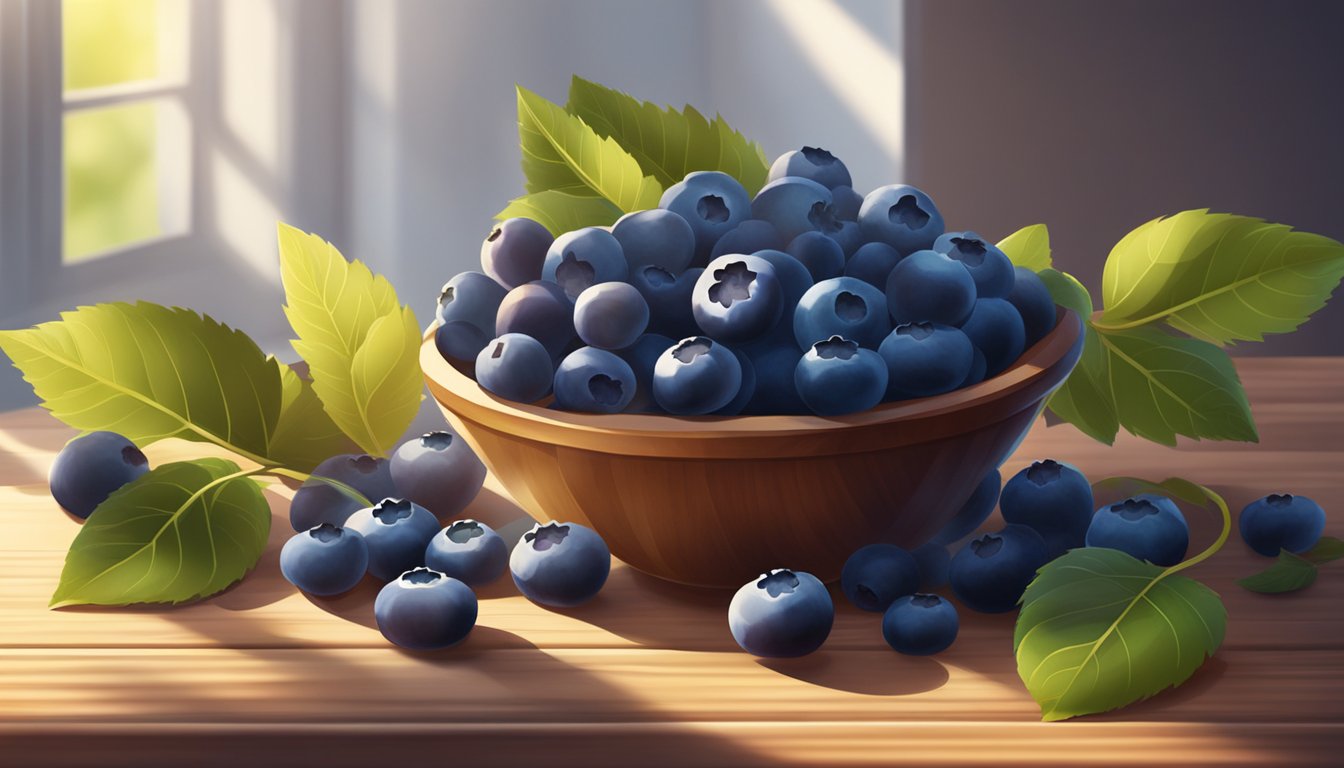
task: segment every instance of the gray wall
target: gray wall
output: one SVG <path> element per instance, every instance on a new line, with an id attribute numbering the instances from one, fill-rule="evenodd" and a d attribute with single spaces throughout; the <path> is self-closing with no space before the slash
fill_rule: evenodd
<path id="1" fill-rule="evenodd" d="M 1196 207 L 1257 216 L 1344 240 L 1344 44 L 1344 2 L 1152 1 L 1112 3 L 1035 0 L 997 3 L 962 0 L 907 0 L 909 178 L 935 196 L 950 225 L 977 229 L 998 238 L 1025 223 L 1047 222 L 1057 262 L 1092 288 L 1098 299 L 1102 266 L 1110 247 L 1131 228 L 1158 216 Z M 1237 354 L 1344 354 L 1344 290 L 1297 333 L 1237 347 Z"/>

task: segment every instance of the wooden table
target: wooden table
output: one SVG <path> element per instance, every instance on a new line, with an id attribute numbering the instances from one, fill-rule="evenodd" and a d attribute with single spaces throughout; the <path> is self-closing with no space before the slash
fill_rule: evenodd
<path id="1" fill-rule="evenodd" d="M 0 766 L 113 765 L 374 765 L 415 753 L 445 765 L 660 766 L 790 764 L 1013 764 L 1340 765 L 1344 737 L 1344 562 L 1325 567 L 1317 584 L 1298 594 L 1268 598 L 1242 591 L 1233 580 L 1267 566 L 1235 537 L 1217 557 L 1189 572 L 1222 594 L 1230 615 L 1223 649 L 1184 686 L 1119 712 L 1046 725 L 1016 675 L 1011 650 L 1012 616 L 962 613 L 962 634 L 952 649 L 935 658 L 907 658 L 888 651 L 881 639 L 878 618 L 839 601 L 835 629 L 822 651 L 797 661 L 759 661 L 737 650 L 725 626 L 728 595 L 665 586 L 617 564 L 603 593 L 590 605 L 560 613 L 533 606 L 505 582 L 483 590 L 478 626 L 464 646 L 437 654 L 404 653 L 386 643 L 373 625 L 371 583 L 335 599 L 306 598 L 282 581 L 277 550 L 289 534 L 286 488 L 274 490 L 271 544 L 254 573 L 231 591 L 189 608 L 45 609 L 78 524 L 59 510 L 47 493 L 45 472 L 70 431 L 36 408 L 0 417 Z M 1344 358 L 1240 360 L 1261 433 L 1261 444 L 1185 443 L 1174 450 L 1123 437 L 1114 448 L 1092 442 L 1069 426 L 1038 426 L 1005 466 L 1005 476 L 1045 455 L 1073 462 L 1090 475 L 1184 476 L 1220 490 L 1235 509 L 1266 492 L 1287 490 L 1315 497 L 1332 514 L 1327 532 L 1344 536 Z M 496 525 L 520 515 L 492 479 L 470 513 Z M 200 454 L 200 446 L 163 443 L 148 450 L 152 462 Z M 1193 549 L 1214 536 L 1213 520 L 1193 519 Z"/>

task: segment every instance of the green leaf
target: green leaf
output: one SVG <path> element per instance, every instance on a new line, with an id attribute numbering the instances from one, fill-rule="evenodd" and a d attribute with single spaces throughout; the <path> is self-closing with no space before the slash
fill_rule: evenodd
<path id="1" fill-rule="evenodd" d="M 1344 540 L 1329 536 L 1323 536 L 1312 549 L 1302 554 L 1302 556 L 1314 563 L 1321 564 L 1344 558 Z"/>
<path id="2" fill-rule="evenodd" d="M 1295 329 L 1322 307 L 1344 275 L 1344 246 L 1334 240 L 1249 217 L 1194 210 L 1147 222 L 1125 236 L 1108 255 L 1103 276 L 1104 311 L 1098 325 L 1109 329 L 1126 329 L 1162 321 L 1183 332 L 1217 345 L 1243 340 L 1261 341 L 1266 333 L 1284 333 Z"/>
<path id="3" fill-rule="evenodd" d="M 1200 583 L 1108 548 L 1074 549 L 1043 567 L 1025 592 L 1013 639 L 1019 675 L 1041 708 L 1043 721 L 1052 721 L 1116 709 L 1186 681 L 1223 642 L 1227 613 L 1218 595 Z"/>
<path id="4" fill-rule="evenodd" d="M 1106 350 L 1090 322 L 1084 321 L 1084 347 L 1078 363 L 1065 381 L 1048 399 L 1047 406 L 1055 416 L 1073 425 L 1092 438 L 1108 445 L 1113 444 L 1119 428 L 1119 422 L 1114 401 L 1109 388 L 1109 364 Z"/>
<path id="5" fill-rule="evenodd" d="M 552 190 L 525 195 L 511 200 L 505 208 L 495 215 L 496 221 L 516 217 L 529 218 L 543 225 L 554 236 L 589 226 L 605 226 L 614 223 L 623 212 L 604 198 L 578 196 Z"/>
<path id="6" fill-rule="evenodd" d="M 996 245 L 1007 255 L 1014 265 L 1026 268 L 1038 273 L 1051 267 L 1052 263 L 1048 230 L 1045 224 L 1035 224 L 1018 230 L 1002 240 Z"/>
<path id="7" fill-rule="evenodd" d="M 230 460 L 208 458 L 162 465 L 113 493 L 88 519 L 70 547 L 60 581 L 51 601 L 52 607 L 83 604 L 179 603 L 213 595 L 242 578 L 257 562 L 267 543 L 271 513 L 258 484 Z"/>
<path id="8" fill-rule="evenodd" d="M 423 383 L 418 366 L 419 330 L 411 309 L 400 306 L 391 284 L 359 262 L 349 262 L 329 243 L 281 223 L 279 230 L 281 275 L 286 295 L 285 312 L 298 337 L 292 346 L 310 367 L 313 389 L 331 418 L 364 452 L 384 456 L 408 426 L 418 408 Z"/>
<path id="9" fill-rule="evenodd" d="M 1037 273 L 1049 291 L 1055 303 L 1070 308 L 1080 315 L 1085 321 L 1090 319 L 1093 311 L 1093 304 L 1088 290 L 1071 274 L 1059 271 L 1052 268 L 1046 268 Z"/>
<path id="10" fill-rule="evenodd" d="M 753 197 L 767 179 L 769 164 L 762 148 L 733 129 L 718 114 L 711 122 L 689 105 L 680 110 L 644 101 L 574 75 L 572 79 L 566 110 L 581 119 L 602 137 L 613 139 L 633 155 L 643 170 L 665 187 L 681 181 L 689 173 L 695 171 L 720 171 L 735 177 Z"/>
<path id="11" fill-rule="evenodd" d="M 623 213 L 657 207 L 663 190 L 655 178 L 645 175 L 636 159 L 613 139 L 601 137 L 581 119 L 526 89 L 517 87 L 517 100 L 520 142 L 527 192 L 534 193 L 553 190 L 581 197 L 598 197 L 610 202 Z"/>
<path id="12" fill-rule="evenodd" d="M 271 442 L 271 458 L 287 467 L 307 473 L 320 462 L 331 456 L 355 451 L 357 447 L 341 430 L 325 411 L 310 382 L 302 380 L 290 367 L 281 365 L 283 392 L 281 413 Z"/>
<path id="13" fill-rule="evenodd" d="M 1281 550 L 1275 562 L 1267 569 L 1257 574 L 1238 580 L 1238 584 L 1249 591 L 1267 594 L 1273 594 L 1297 591 L 1311 585 L 1316 580 L 1318 568 L 1314 563 L 1286 550 Z"/>
<path id="14" fill-rule="evenodd" d="M 30 329 L 0 332 L 0 344 L 53 416 L 79 430 L 113 430 L 142 446 L 168 436 L 213 443 L 264 464 L 269 455 L 282 405 L 282 386 L 278 363 L 265 355 L 248 336 L 189 310 L 141 302 L 100 304 L 62 313 L 60 321 L 47 322 Z"/>

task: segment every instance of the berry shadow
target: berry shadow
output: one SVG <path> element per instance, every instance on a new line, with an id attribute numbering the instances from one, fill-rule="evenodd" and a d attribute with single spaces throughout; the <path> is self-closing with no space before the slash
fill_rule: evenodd
<path id="1" fill-rule="evenodd" d="M 800 658 L 778 659 L 757 659 L 756 664 L 785 676 L 807 683 L 839 691 L 872 696 L 906 696 L 933 691 L 945 685 L 950 677 L 947 669 L 933 658 L 899 655 L 892 651 L 890 663 L 873 665 L 869 655 L 826 650 L 824 646 L 821 650 Z"/>

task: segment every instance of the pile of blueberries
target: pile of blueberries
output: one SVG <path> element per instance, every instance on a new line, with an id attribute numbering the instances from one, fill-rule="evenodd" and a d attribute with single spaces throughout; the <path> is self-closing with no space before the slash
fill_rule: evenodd
<path id="1" fill-rule="evenodd" d="M 388 460 L 365 455 L 340 455 L 324 461 L 313 471 L 378 502 L 367 508 L 330 484 L 314 480 L 297 489 L 289 512 L 296 533 L 280 550 L 282 575 L 305 593 L 324 596 L 344 593 L 367 577 L 384 583 L 373 605 L 378 627 L 391 642 L 412 649 L 445 648 L 464 640 L 477 621 L 476 589 L 509 572 L 520 593 L 537 604 L 559 607 L 577 606 L 594 597 L 606 582 L 612 556 L 598 533 L 575 523 L 536 523 L 510 550 L 501 535 L 483 522 L 458 518 L 482 487 L 486 469 L 464 441 L 450 431 L 439 431 L 403 443 Z M 922 655 L 940 652 L 954 643 L 960 621 L 952 601 L 930 592 L 948 585 L 962 606 L 980 612 L 1011 612 L 1039 567 L 1070 549 L 1084 546 L 1112 548 L 1163 567 L 1184 559 L 1190 535 L 1183 514 L 1169 498 L 1145 494 L 1093 509 L 1093 495 L 1086 477 L 1072 465 L 1048 459 L 1033 463 L 1002 484 L 997 469 L 984 478 L 954 518 L 929 543 L 911 552 L 889 544 L 872 544 L 855 551 L 842 570 L 840 590 L 858 609 L 883 612 L 882 632 L 890 646 L 901 653 Z M 734 595 L 729 608 L 729 629 L 743 650 L 765 657 L 799 656 L 817 650 L 829 635 L 835 610 L 827 587 L 808 573 L 780 569 L 747 583 Z M 150 471 L 146 456 L 123 435 L 102 431 L 79 436 L 63 448 L 50 469 L 50 489 L 57 502 L 72 515 L 86 519 L 116 490 Z M 1238 529 L 1248 546 L 1263 556 L 1306 552 L 1317 544 L 1325 527 L 1322 506 L 1305 496 L 1275 493 L 1253 501 L 1241 510 Z M 997 504 L 1006 526 L 961 543 L 987 519 Z"/>
<path id="2" fill-rule="evenodd" d="M 636 412 L 684 415 L 798 414 L 836 415 L 866 410 L 882 402 L 935 395 L 977 383 L 1004 370 L 1054 326 L 1057 312 L 1048 290 L 1034 272 L 1015 267 L 1001 250 L 972 231 L 946 232 L 943 217 L 927 193 L 908 185 L 885 185 L 864 196 L 855 191 L 846 165 L 824 149 L 808 147 L 781 155 L 771 166 L 768 183 L 752 198 L 731 175 L 696 171 L 665 191 L 658 208 L 626 214 L 610 227 L 587 227 L 553 237 L 540 223 L 524 218 L 505 219 L 481 245 L 482 272 L 460 272 L 442 288 L 437 307 L 436 346 L 445 359 L 473 365 L 480 386 L 509 401 L 535 402 L 553 392 L 556 409 L 600 413 Z"/>
<path id="3" fill-rule="evenodd" d="M 933 655 L 953 645 L 960 620 L 953 602 L 930 591 L 946 586 L 964 607 L 978 612 L 999 613 L 1014 610 L 1039 568 L 1072 548 L 1106 547 L 1165 568 L 1184 560 L 1189 542 L 1188 523 L 1172 499 L 1146 493 L 1093 509 L 1093 494 L 1087 478 L 1072 465 L 1046 458 L 1020 471 L 1001 487 L 998 470 L 986 476 L 951 522 L 929 543 L 911 552 L 889 544 L 872 544 L 855 551 L 842 569 L 841 588 L 847 599 L 861 610 L 883 612 L 882 633 L 887 643 L 900 654 Z M 835 611 L 827 588 L 811 574 L 776 569 L 741 587 L 730 604 L 729 626 L 740 647 L 754 655 L 771 657 L 803 656 L 820 648 L 830 632 Z M 1297 553 L 1311 549 L 1320 540 L 1325 524 L 1325 511 L 1308 497 L 1272 493 L 1245 506 L 1239 518 L 1239 529 L 1245 542 L 1260 555 L 1275 556 L 1282 549 Z M 997 504 L 1006 525 L 1000 530 L 972 538 L 950 556 L 948 548 L 969 535 L 986 520 Z"/>

